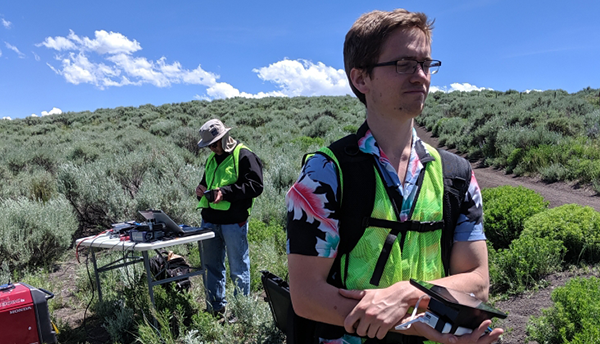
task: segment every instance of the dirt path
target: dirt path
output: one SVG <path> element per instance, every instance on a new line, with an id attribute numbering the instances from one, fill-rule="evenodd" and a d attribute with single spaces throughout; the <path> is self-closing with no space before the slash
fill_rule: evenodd
<path id="1" fill-rule="evenodd" d="M 549 184 L 544 183 L 538 179 L 529 177 L 517 177 L 505 174 L 504 171 L 495 169 L 491 167 L 480 167 L 475 163 L 473 166 L 477 180 L 481 188 L 490 188 L 505 185 L 518 186 L 520 185 L 533 190 L 540 194 L 549 202 L 551 208 L 566 204 L 576 204 L 593 207 L 596 211 L 600 211 L 600 198 L 594 191 L 589 188 L 579 188 L 575 185 L 560 182 Z M 425 128 L 421 127 L 416 127 L 417 133 L 420 138 L 427 143 L 438 148 L 438 139 L 431 136 L 431 132 L 427 132 Z"/>

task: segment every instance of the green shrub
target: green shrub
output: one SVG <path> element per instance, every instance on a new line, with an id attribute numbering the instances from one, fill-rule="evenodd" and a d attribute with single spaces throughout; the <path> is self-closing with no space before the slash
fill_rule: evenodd
<path id="1" fill-rule="evenodd" d="M 169 139 L 177 146 L 185 149 L 197 156 L 199 154 L 200 150 L 197 144 L 200 139 L 199 135 L 198 130 L 193 128 L 187 127 L 180 127 L 180 128 L 173 130 L 169 136 Z"/>
<path id="2" fill-rule="evenodd" d="M 328 131 L 338 125 L 335 119 L 327 115 L 322 115 L 312 122 L 309 126 L 304 128 L 303 131 L 304 135 L 314 138 L 318 137 L 322 137 L 326 135 Z"/>
<path id="3" fill-rule="evenodd" d="M 543 197 L 534 191 L 521 186 L 516 187 L 508 186 L 502 186 L 494 188 L 482 189 L 482 193 L 484 217 L 484 227 L 486 236 L 495 249 L 503 248 L 507 248 L 512 241 L 520 236 L 526 219 L 547 209 L 549 202 L 545 201 Z"/>
<path id="4" fill-rule="evenodd" d="M 283 228 L 283 226 L 275 221 L 272 221 L 268 224 L 253 217 L 251 217 L 249 221 L 249 228 L 248 239 L 249 243 L 259 243 L 269 238 L 275 238 L 276 242 L 285 243 L 286 238 L 286 234 Z"/>
<path id="5" fill-rule="evenodd" d="M 7 262 L 9 266 L 16 270 L 36 266 L 47 266 L 51 264 L 71 246 L 72 236 L 77 229 L 77 220 L 70 205 L 64 197 L 52 199 L 45 203 L 38 202 L 23 198 L 14 200 L 10 199 L 0 202 L 0 253 L 0 261 Z"/>
<path id="6" fill-rule="evenodd" d="M 347 132 L 352 133 L 356 133 L 358 130 L 359 129 L 358 126 L 352 125 L 347 125 L 342 128 L 342 129 Z"/>
<path id="7" fill-rule="evenodd" d="M 559 287 L 552 292 L 552 299 L 554 303 L 551 308 L 542 310 L 542 315 L 538 317 L 533 316 L 527 323 L 527 340 L 537 341 L 538 343 L 559 344 L 565 343 L 582 344 L 597 343 L 600 338 L 600 279 L 596 277 L 572 279 L 563 287 Z"/>
<path id="8" fill-rule="evenodd" d="M 324 140 L 319 137 L 315 137 L 301 136 L 292 140 L 293 143 L 299 143 L 302 151 L 306 151 L 312 146 L 320 147 L 324 145 Z"/>
<path id="9" fill-rule="evenodd" d="M 569 175 L 570 179 L 577 180 L 581 183 L 590 183 L 597 182 L 600 178 L 600 161 L 597 157 L 592 158 L 572 157 L 567 163 L 568 169 L 570 173 Z"/>
<path id="10" fill-rule="evenodd" d="M 554 163 L 549 166 L 540 168 L 540 172 L 541 178 L 544 182 L 551 183 L 559 181 L 568 180 L 569 178 L 569 170 L 563 165 L 559 163 Z"/>
<path id="11" fill-rule="evenodd" d="M 77 144 L 67 153 L 66 158 L 76 164 L 79 165 L 96 161 L 101 155 L 99 150 L 94 146 L 89 144 L 89 142 Z"/>
<path id="12" fill-rule="evenodd" d="M 135 323 L 134 312 L 132 309 L 125 307 L 115 307 L 112 313 L 104 317 L 103 316 L 104 322 L 103 326 L 107 331 L 113 343 L 129 343 L 133 341 L 132 331 L 134 328 Z"/>
<path id="13" fill-rule="evenodd" d="M 491 288 L 492 292 L 497 293 L 506 292 L 510 294 L 515 294 L 538 286 L 544 277 L 559 270 L 561 265 L 564 254 L 564 247 L 560 241 L 528 236 L 521 236 L 510 244 L 509 248 L 496 250 L 490 247 L 489 258 L 489 264 Z"/>
<path id="14" fill-rule="evenodd" d="M 286 233 L 281 224 L 272 220 L 270 224 L 266 224 L 253 218 L 249 222 L 249 231 L 248 238 L 250 245 L 251 269 L 250 273 L 251 279 L 251 286 L 253 291 L 260 291 L 262 288 L 261 275 L 261 270 L 267 270 L 282 277 L 287 276 Z"/>
<path id="15" fill-rule="evenodd" d="M 508 173 L 512 173 L 515 167 L 520 163 L 524 156 L 526 151 L 524 149 L 520 148 L 514 148 L 510 153 L 507 158 L 506 161 L 506 172 Z"/>
<path id="16" fill-rule="evenodd" d="M 53 198 L 57 192 L 56 180 L 49 172 L 43 171 L 39 171 L 33 175 L 31 179 L 31 185 L 30 198 L 37 201 L 46 202 Z"/>
<path id="17" fill-rule="evenodd" d="M 150 133 L 157 136 L 167 136 L 174 131 L 180 127 L 181 127 L 181 123 L 179 121 L 169 120 L 162 120 L 164 121 L 159 121 L 151 125 L 149 129 Z"/>
<path id="18" fill-rule="evenodd" d="M 554 240 L 559 240 L 565 245 L 566 251 L 565 261 L 568 263 L 578 263 L 583 260 L 589 263 L 593 263 L 600 262 L 600 213 L 589 207 L 585 207 L 574 204 L 567 204 L 535 215 L 525 221 L 523 235 L 527 235 Z"/>

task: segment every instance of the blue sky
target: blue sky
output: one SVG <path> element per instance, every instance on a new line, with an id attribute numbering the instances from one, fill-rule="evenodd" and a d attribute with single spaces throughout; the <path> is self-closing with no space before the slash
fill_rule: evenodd
<path id="1" fill-rule="evenodd" d="M 520 91 L 562 89 L 572 93 L 587 87 L 600 88 L 600 1 L 554 1 L 507 0 L 451 1 L 444 0 L 416 1 L 258 1 L 93 1 L 7 1 L 0 3 L 0 118 L 20 118 L 66 112 L 151 104 L 157 105 L 203 99 L 207 100 L 231 97 L 342 95 L 351 93 L 343 69 L 342 47 L 345 33 L 360 15 L 375 9 L 391 10 L 397 7 L 423 12 L 436 20 L 433 36 L 433 58 L 444 61 L 440 72 L 432 77 L 432 89 L 445 91 L 491 89 L 503 91 L 514 89 Z"/>

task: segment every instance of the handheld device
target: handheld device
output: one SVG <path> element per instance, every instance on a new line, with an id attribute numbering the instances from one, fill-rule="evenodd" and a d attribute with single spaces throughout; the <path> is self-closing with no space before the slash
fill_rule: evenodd
<path id="1" fill-rule="evenodd" d="M 204 192 L 204 195 L 209 203 L 215 202 L 214 201 L 215 199 L 215 195 L 214 190 L 208 190 Z"/>
<path id="2" fill-rule="evenodd" d="M 473 295 L 426 282 L 411 279 L 410 283 L 431 297 L 427 311 L 424 316 L 412 320 L 412 322 L 419 321 L 427 324 L 442 333 L 452 333 L 458 335 L 469 333 L 480 325 L 485 320 L 495 317 L 503 319 L 508 315 L 478 299 Z M 409 322 L 395 327 L 400 330 L 408 328 Z"/>

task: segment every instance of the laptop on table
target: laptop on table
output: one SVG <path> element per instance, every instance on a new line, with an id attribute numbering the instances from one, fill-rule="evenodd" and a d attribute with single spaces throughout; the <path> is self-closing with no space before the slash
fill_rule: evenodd
<path id="1" fill-rule="evenodd" d="M 177 225 L 168 215 L 161 210 L 154 210 L 150 209 L 143 211 L 138 211 L 140 215 L 141 215 L 148 221 L 156 223 L 161 223 L 165 225 L 165 235 L 171 235 L 179 237 L 184 237 L 204 233 L 210 231 L 210 229 Z"/>

